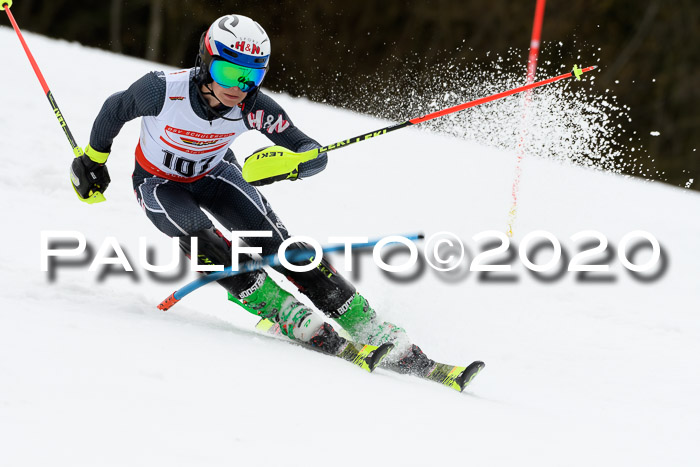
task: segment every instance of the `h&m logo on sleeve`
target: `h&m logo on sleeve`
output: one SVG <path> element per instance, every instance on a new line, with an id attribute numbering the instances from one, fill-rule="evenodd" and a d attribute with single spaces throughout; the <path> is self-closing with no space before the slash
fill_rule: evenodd
<path id="1" fill-rule="evenodd" d="M 277 133 L 282 133 L 290 126 L 290 122 L 284 119 L 282 114 L 278 114 L 277 120 L 273 115 L 267 115 L 263 123 L 263 119 L 265 115 L 263 110 L 258 110 L 253 114 L 252 112 L 248 114 L 248 122 L 251 129 L 266 130 L 268 134 Z"/>

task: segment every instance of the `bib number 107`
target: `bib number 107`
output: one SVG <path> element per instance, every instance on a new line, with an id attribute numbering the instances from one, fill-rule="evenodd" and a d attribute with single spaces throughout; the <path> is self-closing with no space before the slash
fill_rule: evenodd
<path id="1" fill-rule="evenodd" d="M 195 161 L 176 155 L 169 151 L 163 150 L 164 153 L 163 164 L 167 168 L 175 171 L 183 177 L 190 177 L 204 173 L 208 171 L 211 163 L 215 158 L 217 156 L 211 156 L 199 161 Z M 200 164 L 199 168 L 196 167 Z"/>

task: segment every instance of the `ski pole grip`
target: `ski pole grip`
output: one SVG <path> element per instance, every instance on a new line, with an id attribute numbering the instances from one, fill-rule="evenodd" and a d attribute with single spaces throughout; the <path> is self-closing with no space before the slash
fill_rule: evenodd
<path id="1" fill-rule="evenodd" d="M 6 0 L 4 1 L 3 1 L 1 6 L 0 9 L 5 10 L 6 8 L 9 9 L 12 5 L 12 0 Z"/>

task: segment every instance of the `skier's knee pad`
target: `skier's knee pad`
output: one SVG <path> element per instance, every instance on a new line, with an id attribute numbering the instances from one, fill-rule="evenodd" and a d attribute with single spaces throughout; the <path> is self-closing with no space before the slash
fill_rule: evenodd
<path id="1" fill-rule="evenodd" d="M 317 267 L 309 271 L 301 272 L 291 271 L 281 266 L 274 267 L 276 270 L 284 275 L 303 293 L 309 298 L 316 307 L 329 317 L 334 318 L 342 314 L 343 306 L 347 307 L 348 301 L 352 301 L 355 294 L 355 287 L 347 280 L 337 272 L 327 259 L 323 258 Z M 311 249 L 311 247 L 301 242 L 296 242 L 288 250 L 299 249 Z M 297 265 L 307 265 L 313 261 L 313 253 L 309 259 L 291 263 Z"/>
<path id="2" fill-rule="evenodd" d="M 189 257 L 191 257 L 191 241 L 192 237 L 197 237 L 197 261 L 199 265 L 217 264 L 226 267 L 232 266 L 231 249 L 231 242 L 222 235 L 214 226 L 195 232 L 191 235 L 179 237 L 181 250 Z M 262 270 L 238 274 L 218 281 L 228 292 L 236 296 L 263 280 L 266 273 Z M 250 256 L 242 254 L 238 257 L 239 264 L 253 259 Z"/>

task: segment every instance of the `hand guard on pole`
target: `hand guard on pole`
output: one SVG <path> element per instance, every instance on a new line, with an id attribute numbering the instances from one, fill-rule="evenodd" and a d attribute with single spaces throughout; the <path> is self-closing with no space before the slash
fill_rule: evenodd
<path id="1" fill-rule="evenodd" d="M 245 180 L 252 185 L 257 186 L 267 185 L 282 180 L 297 180 L 299 173 L 299 164 L 316 158 L 318 154 L 318 149 L 314 149 L 300 153 L 294 152 L 281 146 L 270 146 L 257 151 L 251 155 L 247 157 L 244 163 L 242 173 Z"/>

